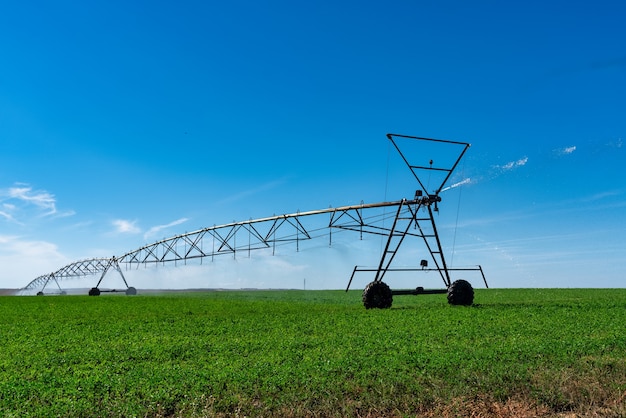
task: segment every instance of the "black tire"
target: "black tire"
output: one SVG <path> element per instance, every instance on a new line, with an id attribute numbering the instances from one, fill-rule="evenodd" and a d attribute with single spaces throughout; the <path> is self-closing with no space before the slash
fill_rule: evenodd
<path id="1" fill-rule="evenodd" d="M 100 290 L 96 287 L 89 289 L 89 296 L 100 296 Z"/>
<path id="2" fill-rule="evenodd" d="M 43 291 L 39 291 L 38 293 L 37 291 L 37 296 L 44 296 L 44 295 Z"/>
<path id="3" fill-rule="evenodd" d="M 137 293 L 137 292 L 136 288 L 132 287 L 128 287 L 125 292 L 126 295 L 136 295 Z"/>
<path id="4" fill-rule="evenodd" d="M 392 292 L 388 285 L 381 281 L 373 281 L 367 285 L 363 292 L 362 300 L 366 309 L 370 309 L 374 308 L 383 309 L 390 308 L 392 304 Z"/>
<path id="5" fill-rule="evenodd" d="M 460 305 L 469 306 L 473 304 L 474 296 L 474 291 L 471 285 L 468 281 L 464 280 L 457 280 L 451 284 L 451 285 L 448 289 L 447 295 L 448 303 L 452 305 Z"/>

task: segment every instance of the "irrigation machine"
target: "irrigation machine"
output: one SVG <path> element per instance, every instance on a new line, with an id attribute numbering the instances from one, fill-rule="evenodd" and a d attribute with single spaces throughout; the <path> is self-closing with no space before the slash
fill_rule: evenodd
<path id="1" fill-rule="evenodd" d="M 128 268 L 151 265 L 186 263 L 193 260 L 213 259 L 218 256 L 228 254 L 234 258 L 239 254 L 259 249 L 271 250 L 273 255 L 277 245 L 295 244 L 298 252 L 300 242 L 317 237 L 316 231 L 325 230 L 332 246 L 333 230 L 346 230 L 378 235 L 387 240 L 377 268 L 370 268 L 355 266 L 346 289 L 348 291 L 357 272 L 375 272 L 374 279 L 364 289 L 362 299 L 366 308 L 389 308 L 395 295 L 447 294 L 448 303 L 455 305 L 472 305 L 475 291 L 467 280 L 452 280 L 450 272 L 460 270 L 477 270 L 488 288 L 481 266 L 466 268 L 450 268 L 447 263 L 435 221 L 441 200 L 441 193 L 460 185 L 465 181 L 446 186 L 470 144 L 462 142 L 393 134 L 386 134 L 417 182 L 417 188 L 412 199 L 346 206 L 281 215 L 209 227 L 164 239 L 147 245 L 118 257 L 88 259 L 75 262 L 47 275 L 37 277 L 22 290 L 42 289 L 36 294 L 43 295 L 47 285 L 55 283 L 59 290 L 47 294 L 65 294 L 57 280 L 100 274 L 97 284 L 89 290 L 89 296 L 98 296 L 104 292 L 123 292 L 127 295 L 137 295 L 137 290 L 129 285 L 119 264 Z M 445 284 L 445 289 L 426 289 L 422 287 L 406 290 L 392 290 L 383 280 L 386 272 L 405 271 L 437 272 Z M 421 260 L 418 267 L 394 267 L 398 263 L 396 256 L 402 244 L 408 236 L 423 240 L 430 256 Z M 119 273 L 126 290 L 108 290 L 99 288 L 105 276 L 110 271 Z M 329 223 L 317 229 L 307 227 L 303 219 L 324 214 L 330 215 Z M 364 212 L 378 214 L 366 217 Z M 389 220 L 392 226 L 385 226 Z"/>
<path id="2" fill-rule="evenodd" d="M 375 277 L 364 289 L 362 297 L 363 304 L 367 309 L 376 308 L 382 309 L 391 307 L 394 295 L 447 294 L 447 299 L 450 305 L 473 305 L 474 291 L 469 281 L 461 279 L 452 281 L 450 271 L 479 271 L 486 288 L 488 285 L 481 265 L 470 268 L 450 268 L 447 263 L 435 221 L 435 213 L 439 212 L 439 205 L 442 200 L 441 193 L 464 183 L 464 181 L 445 187 L 469 147 L 470 143 L 438 139 L 392 134 L 386 134 L 417 182 L 418 187 L 412 200 L 403 200 L 399 205 L 377 268 L 355 267 L 346 289 L 347 293 L 357 272 L 375 272 Z M 414 289 L 392 290 L 383 280 L 386 273 L 393 271 L 410 271 L 437 272 L 445 284 L 445 289 L 425 289 L 421 286 Z M 433 265 L 429 266 L 429 259 L 421 259 L 419 267 L 398 268 L 391 265 L 403 242 L 409 235 L 423 239 Z M 426 156 L 431 151 L 441 158 L 441 162 Z M 411 145 L 420 144 L 417 153 L 410 154 Z M 408 147 L 400 147 L 400 140 Z"/>

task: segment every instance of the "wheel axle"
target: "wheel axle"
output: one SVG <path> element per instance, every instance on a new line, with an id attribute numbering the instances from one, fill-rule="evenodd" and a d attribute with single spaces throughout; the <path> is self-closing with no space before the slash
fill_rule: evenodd
<path id="1" fill-rule="evenodd" d="M 383 309 L 390 308 L 392 304 L 394 295 L 409 295 L 432 294 L 447 294 L 447 300 L 450 305 L 462 305 L 469 306 L 473 304 L 474 296 L 474 291 L 470 283 L 464 280 L 457 280 L 450 285 L 447 289 L 425 289 L 419 286 L 415 289 L 401 290 L 391 290 L 387 284 L 379 280 L 376 280 L 369 283 L 363 291 L 362 300 L 366 309 L 370 309 L 374 308 Z"/>

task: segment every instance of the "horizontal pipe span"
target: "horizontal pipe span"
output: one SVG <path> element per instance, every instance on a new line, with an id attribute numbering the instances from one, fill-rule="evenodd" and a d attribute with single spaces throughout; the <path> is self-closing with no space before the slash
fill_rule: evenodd
<path id="1" fill-rule="evenodd" d="M 439 271 L 443 269 L 432 268 L 412 267 L 408 267 L 404 268 L 400 267 L 401 268 L 390 268 L 386 271 L 404 272 L 411 271 L 423 271 L 427 272 L 432 271 Z M 476 267 L 458 268 L 447 268 L 448 271 L 482 271 L 481 265 Z M 357 266 L 355 268 L 355 272 L 375 272 L 379 270 L 375 268 L 362 268 Z"/>
<path id="2" fill-rule="evenodd" d="M 354 210 L 376 208 L 399 206 L 403 204 L 408 205 L 412 205 L 424 203 L 424 199 L 417 199 L 407 200 L 406 199 L 399 201 L 382 202 L 374 203 L 353 205 L 331 208 L 286 214 L 279 215 L 251 220 L 235 222 L 205 228 L 168 238 L 142 247 L 137 250 L 127 253 L 118 258 L 121 262 L 125 262 L 127 257 L 142 250 L 163 244 L 183 237 L 196 235 L 205 232 L 219 229 L 264 222 L 308 216 L 328 213 L 343 212 Z"/>
<path id="3" fill-rule="evenodd" d="M 395 290 L 392 290 L 392 295 L 411 295 L 432 294 L 443 294 L 447 293 L 447 289 L 428 289 L 419 288 L 415 289 Z"/>

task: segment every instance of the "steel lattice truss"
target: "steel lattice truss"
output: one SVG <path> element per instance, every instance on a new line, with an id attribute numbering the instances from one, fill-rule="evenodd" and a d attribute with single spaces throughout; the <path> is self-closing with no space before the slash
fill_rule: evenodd
<path id="1" fill-rule="evenodd" d="M 92 259 L 81 260 L 65 266 L 55 272 L 40 276 L 29 283 L 24 289 L 34 289 L 45 288 L 48 283 L 54 281 L 60 289 L 57 281 L 60 279 L 76 278 L 101 273 L 106 270 L 111 261 L 111 258 L 94 258 Z"/>
<path id="2" fill-rule="evenodd" d="M 400 206 L 407 201 L 372 203 L 281 215 L 205 228 L 194 232 L 187 233 L 156 242 L 125 254 L 118 259 L 119 263 L 134 264 L 177 262 L 198 258 L 213 257 L 226 254 L 234 254 L 259 249 L 274 249 L 279 245 L 291 242 L 296 244 L 296 250 L 299 250 L 299 242 L 312 239 L 320 235 L 328 235 L 332 245 L 332 228 L 356 231 L 364 233 L 387 235 L 390 229 L 377 224 L 390 216 L 389 214 L 366 218 L 363 213 L 370 209 Z M 311 229 L 306 226 L 305 218 L 325 214 L 330 216 L 328 224 L 321 228 Z"/>
<path id="3" fill-rule="evenodd" d="M 111 263 L 132 266 L 174 263 L 185 263 L 189 260 L 211 258 L 228 254 L 248 253 L 254 250 L 271 248 L 273 253 L 277 246 L 293 242 L 298 252 L 300 242 L 323 236 L 327 236 L 332 246 L 333 229 L 386 236 L 390 234 L 391 228 L 383 224 L 395 215 L 395 211 L 386 212 L 384 208 L 400 208 L 410 217 L 421 204 L 421 200 L 402 200 L 398 201 L 354 205 L 281 215 L 209 227 L 164 239 L 145 246 L 117 257 L 88 259 L 75 262 L 49 274 L 38 277 L 29 283 L 24 289 L 38 289 L 44 287 L 53 281 L 63 280 L 104 273 L 110 267 Z M 328 216 L 328 223 L 321 227 L 318 222 L 311 227 L 306 220 L 325 215 Z M 415 236 L 423 236 L 418 233 L 408 233 Z"/>

